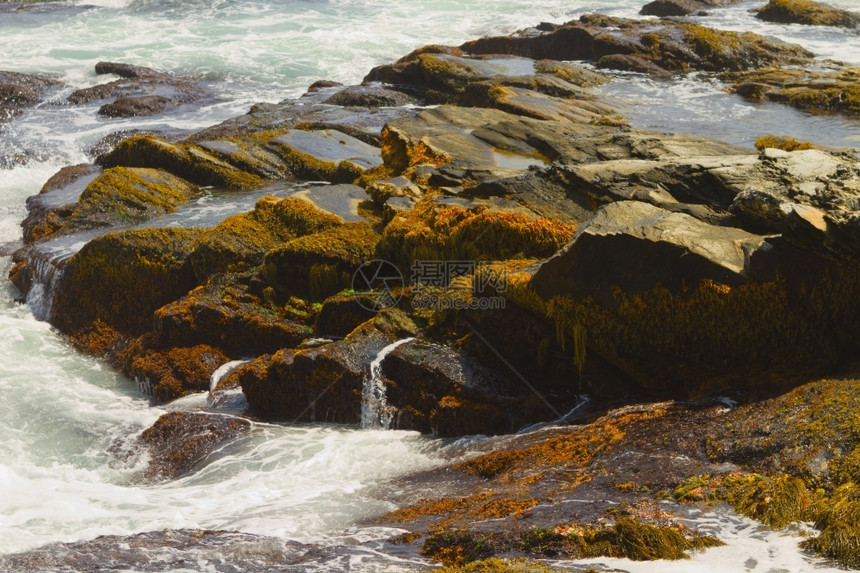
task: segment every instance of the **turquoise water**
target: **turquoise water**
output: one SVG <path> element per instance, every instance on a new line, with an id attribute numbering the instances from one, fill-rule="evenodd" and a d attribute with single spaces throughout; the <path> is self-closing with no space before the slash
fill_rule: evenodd
<path id="1" fill-rule="evenodd" d="M 245 112 L 253 103 L 299 96 L 311 82 L 322 78 L 356 84 L 372 66 L 389 62 L 427 43 L 459 44 L 480 35 L 505 33 L 544 21 L 563 22 L 592 11 L 633 18 L 643 2 L 628 0 L 533 0 L 417 1 L 347 0 L 266 2 L 243 0 L 99 0 L 92 2 L 55 3 L 21 11 L 0 10 L 0 41 L 3 70 L 48 74 L 63 80 L 68 86 L 56 99 L 0 127 L 0 155 L 23 152 L 30 158 L 22 165 L 0 170 L 0 244 L 19 239 L 25 201 L 61 166 L 90 160 L 88 148 L 107 133 L 132 128 L 198 129 Z M 439 464 L 444 456 L 442 445 L 413 433 L 255 424 L 250 436 L 200 473 L 169 484 L 138 486 L 134 479 L 145 460 L 135 457 L 121 463 L 107 453 L 111 446 L 126 444 L 164 412 L 139 394 L 136 385 L 95 360 L 78 355 L 49 326 L 34 319 L 27 307 L 14 302 L 14 291 L 7 284 L 0 289 L 0 495 L 0 553 L 16 552 L 52 542 L 178 527 L 221 528 L 314 540 L 335 534 L 356 520 L 389 508 L 366 495 L 366 489 L 389 477 Z M 860 144 L 860 123 L 812 116 L 773 106 L 755 106 L 723 93 L 719 84 L 702 77 L 661 83 L 632 76 L 604 87 L 607 96 L 616 98 L 634 124 L 656 129 L 692 131 L 747 144 L 759 133 L 781 133 L 843 145 Z M 96 116 L 97 104 L 72 108 L 60 102 L 69 91 L 103 82 L 93 72 L 97 61 L 118 61 L 206 79 L 221 99 L 201 108 L 163 117 L 109 120 Z M 821 55 L 860 63 L 860 41 L 850 32 L 761 24 L 746 11 L 761 2 L 747 2 L 715 14 L 704 23 L 731 29 L 749 29 L 806 43 Z M 778 537 L 737 535 L 736 552 L 759 560 L 761 572 L 805 564 L 793 540 L 779 545 L 782 557 L 766 554 Z M 709 571 L 708 558 L 698 558 L 684 570 Z M 0 271 L 6 273 L 12 262 L 0 256 Z M 659 571 L 659 566 L 636 564 L 636 570 Z M 831 2 L 852 9 L 856 0 Z M 729 522 L 727 531 L 744 531 Z"/>

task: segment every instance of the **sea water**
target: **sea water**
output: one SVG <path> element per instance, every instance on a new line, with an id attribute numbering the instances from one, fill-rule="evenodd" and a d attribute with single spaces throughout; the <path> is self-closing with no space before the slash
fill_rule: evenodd
<path id="1" fill-rule="evenodd" d="M 226 529 L 312 541 L 341 538 L 356 521 L 393 509 L 366 491 L 396 475 L 437 466 L 451 454 L 442 443 L 412 432 L 377 431 L 335 426 L 253 424 L 250 433 L 222 451 L 201 471 L 168 483 L 145 485 L 138 479 L 147 459 L 133 447 L 135 437 L 167 410 L 152 406 L 134 384 L 97 360 L 77 354 L 48 324 L 36 320 L 28 307 L 15 301 L 18 293 L 4 281 L 0 295 L 0 555 L 56 542 L 175 528 Z M 67 84 L 54 103 L 75 89 L 103 82 L 93 71 L 96 61 L 118 61 L 201 78 L 219 97 L 200 109 L 151 118 L 107 119 L 96 116 L 96 104 L 72 107 L 46 103 L 0 126 L 0 157 L 20 157 L 0 168 L 0 245 L 20 239 L 25 200 L 62 166 L 91 160 L 90 146 L 111 132 L 132 128 L 192 131 L 243 113 L 255 102 L 275 102 L 300 95 L 310 83 L 321 78 L 355 84 L 374 66 L 394 60 L 427 43 L 458 44 L 482 35 L 506 33 L 544 21 L 561 23 L 591 11 L 634 18 L 645 0 L 443 0 L 400 2 L 385 0 L 95 0 L 47 3 L 16 11 L 0 3 L 1 70 L 52 75 Z M 860 145 L 860 124 L 856 120 L 810 115 L 770 104 L 753 104 L 725 93 L 717 79 L 703 75 L 660 81 L 629 75 L 600 88 L 637 127 L 710 135 L 748 146 L 761 134 L 791 135 L 834 145 Z M 797 537 L 767 532 L 728 513 L 701 517 L 729 542 L 728 548 L 710 550 L 672 570 L 713 571 L 715 551 L 732 557 L 723 571 L 818 570 L 827 566 L 798 552 Z M 767 24 L 754 19 L 748 11 L 764 2 L 743 2 L 702 19 L 703 24 L 734 30 L 750 30 L 802 44 L 821 56 L 860 64 L 860 41 L 853 31 Z M 605 566 L 638 571 L 664 571 L 670 565 L 600 560 Z M 4 275 L 12 265 L 8 253 L 0 258 L 0 270 Z M 857 9 L 855 0 L 831 0 L 831 4 Z M 114 455 L 125 448 L 132 453 L 126 457 Z"/>

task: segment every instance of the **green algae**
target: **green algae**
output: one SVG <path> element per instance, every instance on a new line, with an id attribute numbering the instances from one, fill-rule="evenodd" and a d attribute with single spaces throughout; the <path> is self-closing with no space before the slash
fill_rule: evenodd
<path id="1" fill-rule="evenodd" d="M 127 138 L 118 144 L 113 151 L 99 158 L 99 163 L 104 167 L 137 167 L 162 169 L 176 176 L 200 185 L 231 189 L 249 189 L 261 186 L 266 180 L 258 175 L 241 170 L 216 158 L 201 148 L 192 144 L 170 143 L 151 135 L 141 135 Z"/>

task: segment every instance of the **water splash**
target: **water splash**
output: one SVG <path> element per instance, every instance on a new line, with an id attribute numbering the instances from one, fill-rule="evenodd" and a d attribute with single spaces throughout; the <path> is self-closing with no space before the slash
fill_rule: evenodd
<path id="1" fill-rule="evenodd" d="M 32 281 L 32 285 L 26 295 L 26 303 L 35 318 L 40 321 L 49 321 L 55 289 L 61 278 L 70 254 L 66 253 L 58 255 L 33 250 L 28 256 L 28 266 Z"/>
<path id="2" fill-rule="evenodd" d="M 370 365 L 368 375 L 364 381 L 362 393 L 361 428 L 366 429 L 389 429 L 392 418 L 391 410 L 387 403 L 385 386 L 382 380 L 381 369 L 382 363 L 388 354 L 401 345 L 413 341 L 414 337 L 399 340 L 383 348 L 377 355 Z"/>

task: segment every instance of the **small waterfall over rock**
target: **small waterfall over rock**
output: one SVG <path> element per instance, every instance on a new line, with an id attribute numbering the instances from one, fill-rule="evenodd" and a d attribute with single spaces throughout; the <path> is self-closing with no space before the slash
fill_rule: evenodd
<path id="1" fill-rule="evenodd" d="M 362 390 L 361 429 L 388 429 L 392 419 L 392 414 L 387 403 L 385 386 L 382 380 L 381 369 L 382 363 L 388 354 L 401 345 L 413 341 L 414 337 L 399 340 L 383 348 L 377 355 L 370 365 L 368 375 L 365 379 Z"/>
<path id="2" fill-rule="evenodd" d="M 31 282 L 31 286 L 26 294 L 26 303 L 37 320 L 46 321 L 50 318 L 54 292 L 69 258 L 72 254 L 68 253 L 56 254 L 49 251 L 31 250 L 28 256 L 28 265 Z"/>

